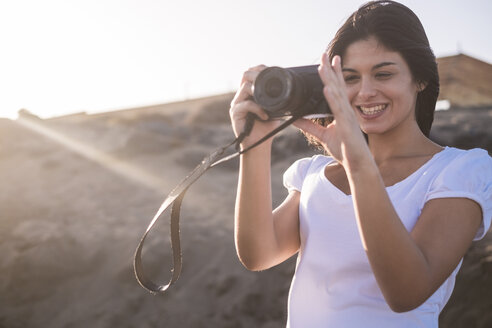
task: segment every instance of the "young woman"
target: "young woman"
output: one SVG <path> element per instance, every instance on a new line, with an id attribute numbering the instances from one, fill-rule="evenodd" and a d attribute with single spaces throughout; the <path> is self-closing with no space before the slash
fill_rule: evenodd
<path id="1" fill-rule="evenodd" d="M 287 327 L 438 327 L 438 315 L 450 297 L 461 261 L 472 241 L 482 238 L 490 225 L 492 213 L 492 159 L 485 150 L 477 149 L 467 151 L 437 145 L 428 138 L 439 87 L 436 61 L 420 21 L 410 9 L 394 1 L 373 1 L 359 8 L 338 31 L 327 52 L 322 56 L 319 73 L 324 85 L 324 94 L 336 120 L 323 125 L 305 119 L 298 120 L 295 125 L 321 145 L 327 154 L 298 160 L 284 173 L 284 184 L 290 193 L 279 207 L 272 211 L 270 172 L 271 140 L 242 155 L 235 215 L 235 235 L 238 257 L 249 270 L 263 270 L 277 265 L 298 252 L 296 271 L 290 288 Z M 251 112 L 259 116 L 250 135 L 242 142 L 242 147 L 247 147 L 278 125 L 277 121 L 269 120 L 265 112 L 250 99 L 255 78 L 265 66 L 257 66 L 244 73 L 242 83 L 231 105 L 230 114 L 235 134 L 242 132 L 247 113 Z"/>

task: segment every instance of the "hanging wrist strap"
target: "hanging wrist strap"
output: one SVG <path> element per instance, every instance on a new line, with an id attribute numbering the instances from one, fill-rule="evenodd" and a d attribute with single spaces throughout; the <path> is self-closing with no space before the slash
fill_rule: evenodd
<path id="1" fill-rule="evenodd" d="M 189 187 L 209 169 L 209 168 L 234 158 L 244 153 L 257 146 L 288 126 L 296 120 L 298 116 L 291 117 L 251 146 L 239 151 L 240 144 L 251 131 L 255 118 L 254 114 L 249 113 L 247 119 L 244 132 L 239 135 L 235 140 L 225 146 L 218 149 L 203 159 L 201 163 L 184 179 L 174 188 L 164 201 L 148 226 L 137 247 L 134 257 L 134 270 L 136 278 L 140 285 L 152 294 L 163 293 L 178 280 L 182 267 L 182 258 L 180 242 L 180 234 L 179 221 L 181 204 L 185 194 Z M 144 272 L 142 262 L 142 250 L 145 239 L 157 221 L 172 204 L 172 208 L 170 222 L 170 230 L 171 244 L 173 256 L 172 271 L 172 275 L 168 284 L 164 285 L 156 284 L 147 277 Z M 237 151 L 233 154 L 226 157 L 220 158 L 231 145 L 235 145 Z"/>

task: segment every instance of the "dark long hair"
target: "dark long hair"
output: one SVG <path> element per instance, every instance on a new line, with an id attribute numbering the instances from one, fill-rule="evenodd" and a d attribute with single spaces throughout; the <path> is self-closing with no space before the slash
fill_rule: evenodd
<path id="1" fill-rule="evenodd" d="M 328 46 L 328 52 L 331 60 L 335 55 L 340 55 L 342 59 L 348 46 L 357 41 L 374 37 L 387 49 L 398 52 L 404 59 L 409 67 L 413 78 L 426 87 L 417 95 L 415 115 L 417 123 L 424 135 L 429 136 L 430 131 L 434 116 L 435 107 L 439 91 L 439 79 L 436 60 L 421 22 L 413 11 L 401 4 L 390 0 L 372 1 L 363 5 L 346 20 Z"/>

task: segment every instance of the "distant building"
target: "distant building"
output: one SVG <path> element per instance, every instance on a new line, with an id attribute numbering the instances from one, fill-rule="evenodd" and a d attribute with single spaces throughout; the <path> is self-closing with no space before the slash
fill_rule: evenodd
<path id="1" fill-rule="evenodd" d="M 438 103 L 447 103 L 451 108 L 462 107 L 492 107 L 492 64 L 487 63 L 472 57 L 463 54 L 459 54 L 454 56 L 442 57 L 437 59 L 440 78 L 440 91 Z"/>

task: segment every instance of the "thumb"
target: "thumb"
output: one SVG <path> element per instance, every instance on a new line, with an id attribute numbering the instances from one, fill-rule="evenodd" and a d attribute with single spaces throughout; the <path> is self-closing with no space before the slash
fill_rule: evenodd
<path id="1" fill-rule="evenodd" d="M 302 118 L 297 120 L 292 124 L 296 127 L 303 131 L 303 132 L 312 136 L 319 140 L 321 140 L 323 135 L 325 132 L 326 128 L 308 119 L 307 119 Z"/>

